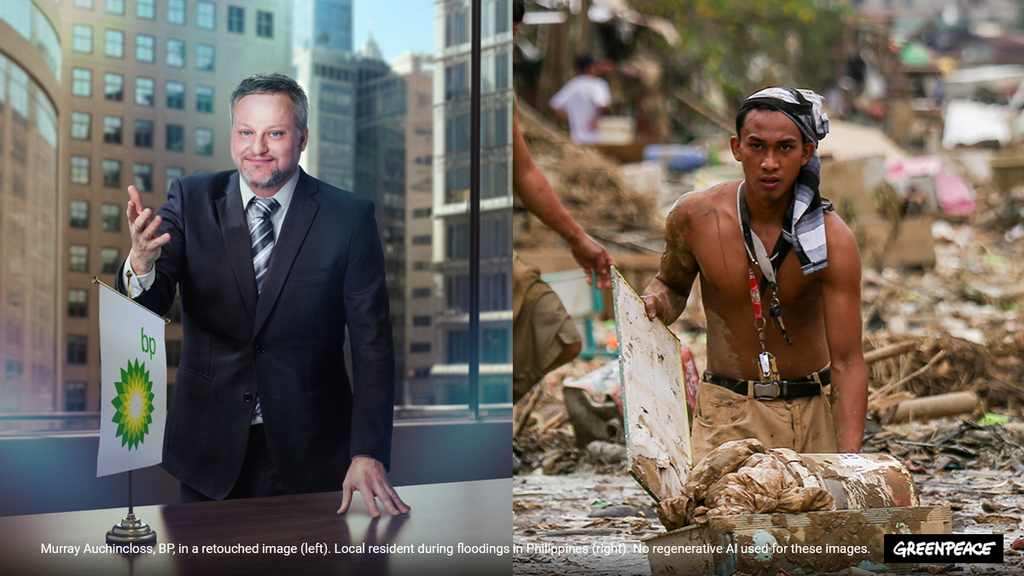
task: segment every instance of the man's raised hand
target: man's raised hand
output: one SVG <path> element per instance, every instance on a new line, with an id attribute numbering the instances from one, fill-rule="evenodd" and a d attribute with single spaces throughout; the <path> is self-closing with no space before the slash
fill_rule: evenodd
<path id="1" fill-rule="evenodd" d="M 127 208 L 127 215 L 132 244 L 130 259 L 131 266 L 135 275 L 143 275 L 149 272 L 160 255 L 162 246 L 171 240 L 169 232 L 159 236 L 155 236 L 162 220 L 160 216 L 153 217 L 152 210 L 143 208 L 141 197 L 137 188 L 133 185 L 128 187 L 130 199 Z"/>

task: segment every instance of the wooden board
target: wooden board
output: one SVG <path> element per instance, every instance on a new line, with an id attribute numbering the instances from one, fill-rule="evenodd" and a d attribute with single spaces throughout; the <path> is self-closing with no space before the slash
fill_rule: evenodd
<path id="1" fill-rule="evenodd" d="M 622 384 L 628 460 L 630 473 L 656 501 L 679 495 L 691 463 L 690 431 L 683 382 L 683 375 L 679 339 L 659 321 L 647 319 L 643 300 L 614 266 L 612 272 L 616 325 L 620 356 L 620 376 Z"/>

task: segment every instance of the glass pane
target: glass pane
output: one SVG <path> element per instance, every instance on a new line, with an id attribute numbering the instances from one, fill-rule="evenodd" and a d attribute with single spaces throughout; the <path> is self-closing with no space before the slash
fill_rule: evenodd
<path id="1" fill-rule="evenodd" d="M 54 10 L 65 16 L 66 35 L 32 40 L 47 64 L 56 59 L 51 100 L 70 103 L 59 118 L 38 118 L 37 93 L 17 80 L 6 59 L 0 67 L 0 120 L 29 118 L 28 126 L 56 126 L 69 142 L 68 151 L 55 151 L 46 178 L 10 167 L 21 152 L 35 169 L 40 148 L 52 140 L 41 134 L 24 146 L 8 124 L 0 156 L 0 191 L 32 197 L 36 183 L 64 179 L 35 204 L 61 207 L 52 224 L 66 232 L 48 231 L 53 253 L 49 299 L 62 314 L 66 291 L 92 288 L 66 280 L 72 268 L 84 280 L 114 265 L 111 248 L 119 246 L 123 257 L 129 244 L 123 204 L 116 195 L 133 183 L 143 192 L 146 206 L 158 210 L 174 178 L 232 168 L 227 100 L 242 76 L 273 69 L 295 76 L 308 94 L 310 141 L 300 161 L 308 174 L 372 200 L 384 259 L 397 369 L 395 400 L 400 418 L 439 414 L 466 416 L 472 400 L 489 406 L 485 414 L 509 414 L 511 306 L 510 302 L 509 195 L 510 59 L 510 32 L 503 36 L 499 13 L 509 1 L 487 0 L 482 128 L 481 333 L 469 342 L 469 308 L 470 84 L 469 1 L 301 0 L 286 3 L 156 0 L 92 0 L 93 10 L 75 8 L 77 0 L 65 0 Z M 73 404 L 95 410 L 99 383 L 98 338 L 86 326 L 50 324 L 50 355 L 64 366 L 48 365 L 51 375 L 63 374 L 36 404 L 50 410 Z M 483 364 L 479 398 L 470 398 L 468 358 L 478 345 Z M 29 6 L 27 19 L 3 12 L 4 22 L 36 39 L 36 14 Z M 10 241 L 6 204 L 0 235 L 4 263 L 18 244 Z M 75 371 L 64 354 L 65 338 L 77 331 L 89 338 L 74 346 Z M 68 213 L 73 199 L 98 208 L 84 215 Z M 60 53 L 76 55 L 62 75 Z M 179 325 L 168 329 L 168 338 L 183 340 Z M 8 287 L 0 281 L 0 299 Z"/>

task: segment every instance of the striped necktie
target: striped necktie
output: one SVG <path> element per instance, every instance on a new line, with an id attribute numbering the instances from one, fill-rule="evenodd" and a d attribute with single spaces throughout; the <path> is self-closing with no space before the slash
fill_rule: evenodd
<path id="1" fill-rule="evenodd" d="M 274 244 L 274 230 L 271 216 L 280 205 L 274 198 L 266 199 L 254 196 L 250 204 L 252 208 L 252 223 L 250 233 L 254 269 L 257 286 L 260 292 L 267 271 Z"/>

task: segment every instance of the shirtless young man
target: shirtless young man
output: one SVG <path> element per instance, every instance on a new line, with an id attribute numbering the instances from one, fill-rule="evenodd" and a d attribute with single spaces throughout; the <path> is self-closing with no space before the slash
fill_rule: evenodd
<path id="1" fill-rule="evenodd" d="M 858 247 L 852 232 L 821 198 L 818 189 L 820 166 L 815 145 L 828 131 L 827 116 L 821 113 L 821 97 L 812 92 L 770 87 L 748 97 L 737 115 L 737 135 L 730 138 L 733 155 L 742 165 L 745 178 L 681 196 L 669 216 L 666 227 L 667 244 L 658 274 L 644 294 L 648 316 L 671 324 L 683 310 L 695 279 L 699 276 L 708 326 L 708 367 L 699 386 L 692 435 L 694 463 L 723 442 L 755 436 L 769 447 L 785 447 L 801 452 L 858 452 L 861 447 L 866 415 L 867 371 L 862 351 L 860 293 L 861 267 Z M 776 276 L 774 284 L 764 279 L 765 271 Z M 746 236 L 740 221 L 746 220 Z"/>

